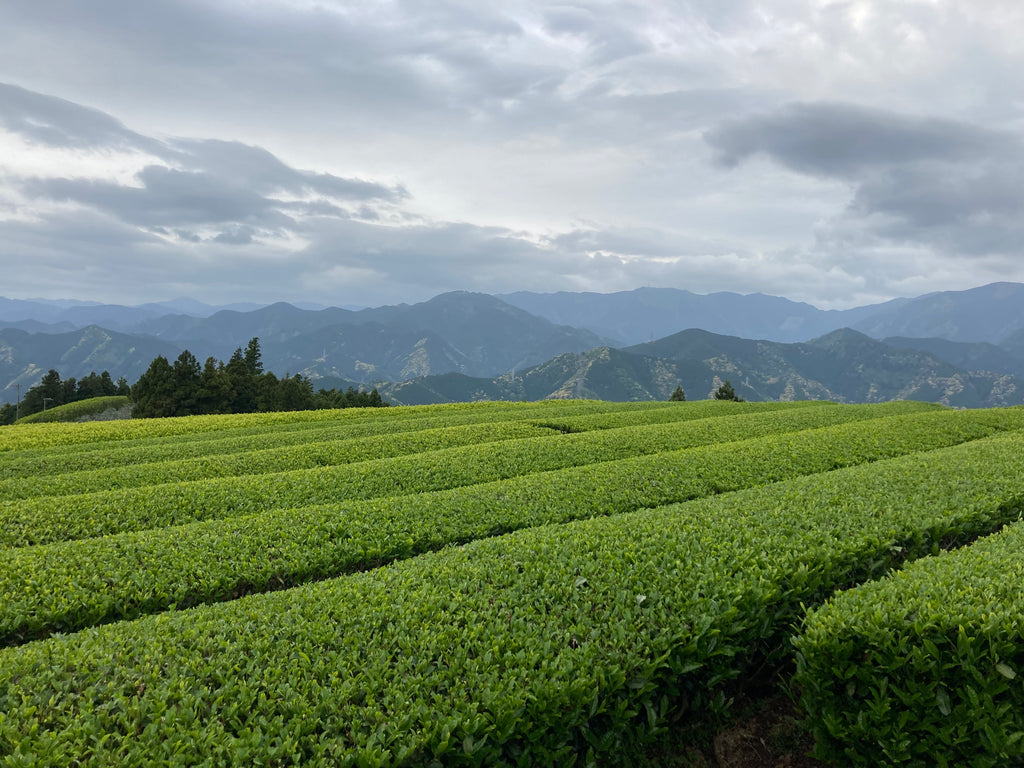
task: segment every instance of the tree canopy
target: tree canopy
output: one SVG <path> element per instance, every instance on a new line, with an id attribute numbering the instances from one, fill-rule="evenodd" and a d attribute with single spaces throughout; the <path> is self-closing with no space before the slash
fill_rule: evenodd
<path id="1" fill-rule="evenodd" d="M 727 380 L 715 390 L 712 397 L 717 400 L 727 400 L 739 402 L 743 402 L 743 399 L 736 394 L 734 389 L 729 380 Z"/>
<path id="2" fill-rule="evenodd" d="M 19 404 L 5 404 L 0 407 L 0 425 L 13 423 L 16 419 L 54 407 L 91 398 L 119 395 L 129 395 L 130 388 L 123 376 L 114 382 L 107 370 L 98 375 L 95 371 L 77 381 L 73 376 L 63 381 L 58 371 L 51 368 L 41 379 L 39 383 L 29 388 Z"/>
<path id="3" fill-rule="evenodd" d="M 308 378 L 298 374 L 278 378 L 273 372 L 264 372 L 259 340 L 254 336 L 244 349 L 237 348 L 226 363 L 209 356 L 201 368 L 193 354 L 187 350 L 181 353 L 172 366 L 162 355 L 153 360 L 149 368 L 132 388 L 131 395 L 135 405 L 132 416 L 153 417 L 207 414 L 305 410 L 356 407 L 382 407 L 387 405 L 376 390 L 363 392 L 351 387 L 344 391 L 333 389 L 316 391 Z"/>

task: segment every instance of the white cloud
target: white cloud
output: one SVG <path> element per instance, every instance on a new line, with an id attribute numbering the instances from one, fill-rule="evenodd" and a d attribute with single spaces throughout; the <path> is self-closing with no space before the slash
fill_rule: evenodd
<path id="1" fill-rule="evenodd" d="M 593 0 L 556 4 L 534 0 L 413 2 L 184 0 L 180 2 L 38 0 L 0 5 L 0 160 L 0 259 L 18 265 L 6 293 L 143 301 L 187 293 L 212 301 L 288 299 L 348 303 L 419 299 L 444 290 L 617 290 L 644 285 L 778 293 L 825 306 L 1023 277 L 1019 184 L 1024 103 L 1017 84 L 1024 65 L 1024 7 L 1014 0 L 778 0 Z"/>

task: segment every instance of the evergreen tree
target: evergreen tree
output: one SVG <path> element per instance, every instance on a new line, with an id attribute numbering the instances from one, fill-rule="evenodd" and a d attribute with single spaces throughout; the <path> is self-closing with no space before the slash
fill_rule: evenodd
<path id="1" fill-rule="evenodd" d="M 181 416 L 197 414 L 203 412 L 198 409 L 198 395 L 201 371 L 198 361 L 190 351 L 184 350 L 178 357 L 173 365 L 174 383 L 174 415 Z"/>
<path id="2" fill-rule="evenodd" d="M 313 385 L 309 379 L 299 374 L 285 378 L 280 381 L 279 386 L 281 395 L 280 402 L 281 410 L 289 411 L 304 410 L 312 410 L 314 406 L 314 398 Z"/>
<path id="3" fill-rule="evenodd" d="M 77 384 L 75 377 L 71 377 L 61 383 L 61 390 L 60 403 L 61 405 L 73 402 L 76 400 Z"/>
<path id="4" fill-rule="evenodd" d="M 714 391 L 713 397 L 717 400 L 726 400 L 739 402 L 743 402 L 743 399 L 736 395 L 734 389 L 729 380 L 727 380 Z"/>
<path id="5" fill-rule="evenodd" d="M 21 402 L 20 407 L 12 406 L 13 410 L 3 418 L 10 417 L 10 421 L 6 422 L 0 419 L 0 423 L 13 423 L 16 418 L 29 415 L 58 406 L 96 397 L 118 394 L 118 387 L 112 382 L 109 372 L 104 371 L 98 376 L 95 371 L 78 381 L 73 377 L 62 381 L 58 372 L 51 368 L 42 378 L 39 383 L 29 388 Z M 122 379 L 125 389 L 121 394 L 128 394 L 127 382 Z"/>
<path id="6" fill-rule="evenodd" d="M 161 355 L 152 361 L 149 367 L 132 388 L 131 395 L 134 404 L 133 417 L 161 417 L 174 415 L 177 406 L 175 379 L 175 371 L 165 357 Z"/>
<path id="7" fill-rule="evenodd" d="M 685 401 L 685 393 L 681 385 L 677 385 L 676 389 L 672 393 L 669 398 L 670 401 L 676 402 L 680 402 Z"/>
<path id="8" fill-rule="evenodd" d="M 88 376 L 84 377 L 77 382 L 75 395 L 73 401 L 88 399 L 98 397 L 112 396 L 118 394 L 117 386 L 114 384 L 108 371 L 104 371 L 99 376 L 93 371 Z"/>
<path id="9" fill-rule="evenodd" d="M 211 356 L 207 358 L 199 377 L 196 399 L 197 412 L 205 414 L 231 413 L 232 401 L 233 397 L 231 383 L 223 363 Z"/>
<path id="10" fill-rule="evenodd" d="M 141 417 L 199 414 L 310 410 L 318 408 L 388 407 L 376 389 L 364 393 L 351 386 L 346 391 L 322 389 L 315 394 L 310 379 L 300 374 L 288 375 L 279 380 L 273 372 L 264 372 L 258 336 L 249 341 L 245 351 L 237 347 L 227 364 L 209 356 L 201 369 L 195 357 L 186 349 L 171 366 L 162 355 L 154 360 L 147 371 L 130 390 L 135 406 L 133 415 Z M 118 389 L 127 384 L 122 378 L 114 388 Z M 91 374 L 86 385 L 91 386 L 95 374 Z"/>
<path id="11" fill-rule="evenodd" d="M 260 376 L 263 372 L 263 364 L 261 358 L 261 351 L 258 337 L 253 337 L 248 343 L 244 355 L 245 362 L 252 376 Z"/>
<path id="12" fill-rule="evenodd" d="M 376 388 L 369 392 L 361 392 L 350 386 L 347 390 L 331 389 L 321 389 L 315 394 L 313 407 L 319 409 L 334 409 L 358 407 L 388 407 L 389 403 L 384 402 Z"/>
<path id="13" fill-rule="evenodd" d="M 58 372 L 54 369 L 50 369 L 42 378 L 39 383 L 29 389 L 22 401 L 21 416 L 29 415 L 64 403 L 64 385 Z"/>
<path id="14" fill-rule="evenodd" d="M 257 410 L 261 412 L 270 412 L 286 410 L 283 406 L 283 400 L 281 387 L 276 375 L 272 372 L 268 372 L 258 377 L 257 398 Z"/>
<path id="15" fill-rule="evenodd" d="M 237 348 L 232 355 L 225 368 L 231 387 L 232 397 L 230 411 L 236 413 L 248 413 L 257 411 L 257 380 L 241 349 Z"/>

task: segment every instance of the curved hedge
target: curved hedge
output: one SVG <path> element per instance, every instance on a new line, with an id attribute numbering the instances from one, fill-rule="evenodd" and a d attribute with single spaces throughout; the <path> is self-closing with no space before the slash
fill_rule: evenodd
<path id="1" fill-rule="evenodd" d="M 1024 764 L 1024 523 L 1016 523 L 1001 533 L 976 542 L 971 546 L 915 562 L 885 579 L 848 590 L 808 616 L 797 639 L 797 683 L 821 758 L 855 766 L 967 766 L 986 768 Z"/>
<path id="2" fill-rule="evenodd" d="M 307 508 L 269 511 L 261 514 L 8 551 L 0 569 L 0 643 L 9 643 L 178 607 L 230 599 L 246 593 L 276 589 L 364 569 L 449 545 L 538 525 L 627 512 L 975 439 L 993 433 L 990 425 L 975 412 L 945 412 L 882 418 L 559 470 L 439 492 Z"/>
<path id="3" fill-rule="evenodd" d="M 0 751 L 12 766 L 247 764 L 321 766 L 555 766 L 630 763 L 631 752 L 685 711 L 698 714 L 718 708 L 722 683 L 744 672 L 754 648 L 776 649 L 801 607 L 848 583 L 878 574 L 900 558 L 921 556 L 950 541 L 967 540 L 1018 517 L 1024 496 L 1024 436 L 1013 434 L 675 506 L 530 530 L 451 548 L 353 576 L 179 613 L 169 613 L 0 651 Z"/>
<path id="4" fill-rule="evenodd" d="M 877 417 L 885 413 L 915 411 L 912 403 L 888 405 L 799 408 L 661 424 L 534 437 L 426 451 L 410 455 L 280 472 L 234 476 L 61 496 L 41 496 L 0 502 L 0 547 L 28 546 L 258 513 L 263 511 L 358 499 L 404 495 L 444 489 L 561 468 L 700 445 Z M 920 415 L 967 422 L 953 411 L 929 411 Z M 1008 422 L 995 414 L 972 417 L 978 424 Z M 316 453 L 316 445 L 300 449 Z M 145 464 L 138 471 L 149 472 Z"/>

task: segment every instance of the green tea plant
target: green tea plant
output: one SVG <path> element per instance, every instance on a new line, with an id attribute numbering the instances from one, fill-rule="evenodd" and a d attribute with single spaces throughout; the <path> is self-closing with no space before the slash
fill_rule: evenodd
<path id="1" fill-rule="evenodd" d="M 0 546 L 24 546 L 259 513 L 263 511 L 357 499 L 420 493 L 556 469 L 756 436 L 879 417 L 890 409 L 901 414 L 903 405 L 890 405 L 798 408 L 653 425 L 597 430 L 582 433 L 558 434 L 426 451 L 411 455 L 304 469 L 151 485 L 64 496 L 41 496 L 0 502 Z M 989 430 L 988 424 L 1008 424 L 1019 417 L 1024 424 L 1024 412 L 1003 417 L 982 410 L 963 417 L 952 411 L 928 411 L 894 418 L 937 418 L 951 423 L 976 423 L 978 429 Z M 316 446 L 307 446 L 299 451 L 317 452 Z"/>
<path id="2" fill-rule="evenodd" d="M 1016 523 L 1006 530 L 964 548 L 917 561 L 886 578 L 842 593 L 809 614 L 795 642 L 797 651 L 796 681 L 821 758 L 856 766 L 973 766 L 989 768 L 1024 763 L 1024 531 L 1024 523 Z"/>
<path id="3" fill-rule="evenodd" d="M 0 651 L 0 754 L 9 765 L 135 765 L 256 764 L 319 766 L 541 766 L 630 764 L 633 753 L 674 718 L 723 708 L 723 685 L 746 671 L 756 648 L 778 656 L 792 622 L 805 604 L 819 601 L 840 586 L 878 576 L 901 559 L 918 557 L 1016 521 L 1024 495 L 1024 435 L 1012 434 L 810 476 L 679 505 L 530 529 L 432 553 L 359 574 L 220 604 L 124 622 Z"/>
<path id="4" fill-rule="evenodd" d="M 436 492 L 304 508 L 266 511 L 258 514 L 96 538 L 9 550 L 0 568 L 0 642 L 10 643 L 166 609 L 230 599 L 249 592 L 276 589 L 368 568 L 449 545 L 538 525 L 628 512 L 972 440 L 993 433 L 991 412 L 946 411 L 873 419 L 546 472 Z"/>

